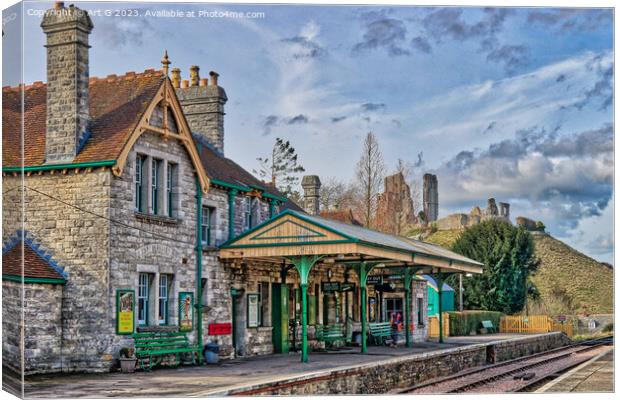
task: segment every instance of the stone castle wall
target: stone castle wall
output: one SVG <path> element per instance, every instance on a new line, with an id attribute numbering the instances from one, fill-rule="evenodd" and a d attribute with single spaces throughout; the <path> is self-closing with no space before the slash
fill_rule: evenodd
<path id="1" fill-rule="evenodd" d="M 108 316 L 109 303 L 107 296 L 101 295 L 109 290 L 109 269 L 110 222 L 106 218 L 110 217 L 110 200 L 111 174 L 109 170 L 97 169 L 89 173 L 69 170 L 64 174 L 57 172 L 25 177 L 25 187 L 38 190 L 54 198 L 26 189 L 23 199 L 24 215 L 20 213 L 22 188 L 20 177 L 5 176 L 3 180 L 3 212 L 3 241 L 14 235 L 17 230 L 25 229 L 57 263 L 63 266 L 68 277 L 62 298 L 61 347 L 50 350 L 61 354 L 59 360 L 64 372 L 75 371 L 103 371 L 108 369 L 109 362 L 107 354 L 110 336 L 102 333 L 110 332 Z M 82 211 L 62 203 L 62 201 L 90 212 Z M 26 364 L 26 370 L 35 369 L 34 365 Z M 19 221 L 23 216 L 24 222 L 23 228 Z M 36 359 L 25 359 L 28 364 Z"/>

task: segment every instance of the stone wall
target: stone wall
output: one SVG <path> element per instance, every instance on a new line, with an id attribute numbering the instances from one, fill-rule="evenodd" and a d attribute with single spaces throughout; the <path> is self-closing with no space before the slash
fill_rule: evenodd
<path id="1" fill-rule="evenodd" d="M 459 372 L 465 369 L 487 364 L 490 346 L 496 348 L 497 362 L 506 359 L 509 355 L 513 358 L 559 347 L 568 343 L 569 339 L 564 334 L 556 332 L 547 334 L 454 348 L 398 357 L 393 359 L 368 363 L 352 367 L 346 367 L 306 374 L 276 381 L 248 386 L 211 394 L 215 396 L 236 395 L 247 396 L 259 394 L 277 396 L 288 395 L 369 394 L 381 394 L 412 386 L 434 378 L 442 377 Z"/>
<path id="2" fill-rule="evenodd" d="M 3 281 L 2 286 L 2 357 L 3 365 L 15 371 L 19 372 L 22 368 L 21 342 L 22 316 L 22 284 L 17 282 Z"/>
<path id="3" fill-rule="evenodd" d="M 108 311 L 110 307 L 109 299 L 101 294 L 108 292 L 109 285 L 109 267 L 110 199 L 111 174 L 109 170 L 99 168 L 91 172 L 68 170 L 65 175 L 58 171 L 25 177 L 25 186 L 39 191 L 45 195 L 26 189 L 23 199 L 24 214 L 20 216 L 21 192 L 21 177 L 5 176 L 3 180 L 3 212 L 3 242 L 21 228 L 20 219 L 24 219 L 23 227 L 57 263 L 63 266 L 68 277 L 62 300 L 62 320 L 61 325 L 62 349 L 60 359 L 63 371 L 106 371 L 109 367 L 109 361 L 105 355 L 110 341 Z M 36 369 L 35 365 L 27 365 L 27 369 Z"/>
<path id="4" fill-rule="evenodd" d="M 62 362 L 61 355 L 63 352 L 61 312 L 63 285 L 41 284 L 28 283 L 23 285 L 18 282 L 3 281 L 2 289 L 3 301 L 3 364 L 17 372 L 21 371 L 21 353 L 20 344 L 22 327 L 24 333 L 23 340 L 24 374 L 58 372 L 62 371 Z M 24 317 L 22 325 L 21 297 L 23 293 Z"/>
<path id="5" fill-rule="evenodd" d="M 414 211 L 410 188 L 405 181 L 403 174 L 399 173 L 386 177 L 384 184 L 384 192 L 379 194 L 377 208 L 375 225 L 378 230 L 392 234 L 400 235 L 405 233 L 417 220 Z"/>
<path id="6" fill-rule="evenodd" d="M 131 346 L 133 342 L 129 335 L 115 335 L 116 311 L 116 290 L 121 289 L 135 289 L 137 297 L 139 276 L 141 272 L 151 274 L 151 299 L 149 307 L 149 325 L 159 325 L 157 319 L 159 304 L 156 300 L 159 289 L 159 276 L 166 273 L 171 279 L 168 303 L 168 325 L 178 326 L 178 300 L 180 292 L 192 292 L 196 297 L 196 235 L 197 225 L 196 188 L 194 168 L 184 146 L 175 140 L 163 141 L 158 135 L 147 132 L 140 136 L 132 148 L 121 176 L 113 179 L 110 203 L 111 209 L 111 217 L 123 224 L 111 224 L 110 257 L 110 283 L 107 289 L 106 326 L 100 334 L 108 339 L 108 346 L 105 351 L 110 360 L 117 358 L 120 347 Z M 135 161 L 137 153 L 174 163 L 177 169 L 177 186 L 174 199 L 175 213 L 173 217 L 136 212 L 135 203 Z M 188 332 L 189 340 L 195 340 L 195 332 Z M 134 324 L 138 325 L 137 307 Z M 150 166 L 146 166 L 148 170 L 146 177 L 150 177 Z M 203 275 L 207 277 L 208 271 L 203 268 Z"/>

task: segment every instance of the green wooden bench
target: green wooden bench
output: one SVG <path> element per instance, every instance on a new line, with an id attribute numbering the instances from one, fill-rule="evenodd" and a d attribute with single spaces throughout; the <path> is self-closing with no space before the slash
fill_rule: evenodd
<path id="1" fill-rule="evenodd" d="M 485 321 L 481 321 L 481 326 L 487 330 L 487 332 L 493 333 L 493 332 L 497 333 L 497 328 L 495 327 L 494 326 L 490 320 L 483 320 Z"/>
<path id="2" fill-rule="evenodd" d="M 186 334 L 181 332 L 149 332 L 147 333 L 137 333 L 133 334 L 134 344 L 136 357 L 139 359 L 140 365 L 143 370 L 150 370 L 156 365 L 160 364 L 164 357 L 168 355 L 174 355 L 176 361 L 175 366 L 180 365 L 180 358 L 183 353 L 191 353 L 193 364 L 197 363 L 197 356 L 200 349 L 190 344 Z"/>
<path id="3" fill-rule="evenodd" d="M 380 323 L 369 323 L 368 328 L 369 326 L 369 332 L 372 339 L 375 344 L 380 345 L 384 344 L 385 339 L 390 339 L 392 336 L 392 328 L 390 322 L 384 322 Z"/>
<path id="4" fill-rule="evenodd" d="M 316 336 L 317 340 L 322 341 L 333 346 L 334 343 L 340 341 L 344 342 L 346 339 L 344 331 L 342 324 L 335 324 L 331 325 L 316 325 Z"/>

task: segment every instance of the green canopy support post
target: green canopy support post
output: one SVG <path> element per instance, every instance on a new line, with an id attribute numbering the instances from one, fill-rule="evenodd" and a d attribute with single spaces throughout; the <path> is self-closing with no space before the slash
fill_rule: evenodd
<path id="1" fill-rule="evenodd" d="M 433 276 L 435 280 L 437 285 L 438 299 L 438 310 L 439 332 L 439 343 L 444 343 L 443 336 L 443 316 L 442 301 L 443 281 L 447 278 L 447 274 L 443 273 L 438 273 Z"/>
<path id="2" fill-rule="evenodd" d="M 354 267 L 359 279 L 361 299 L 361 323 L 362 327 L 361 348 L 361 353 L 367 353 L 367 339 L 366 335 L 367 331 L 367 294 L 366 290 L 367 286 L 367 278 L 373 268 L 379 264 L 377 263 L 371 263 L 364 261 L 354 266 Z"/>
<path id="3" fill-rule="evenodd" d="M 411 332 L 411 315 L 410 317 L 411 309 L 411 285 L 413 278 L 419 269 L 420 268 L 408 267 L 403 267 L 404 276 L 405 298 L 405 325 L 406 343 L 406 347 L 410 348 L 412 347 Z"/>
<path id="4" fill-rule="evenodd" d="M 310 271 L 313 267 L 323 256 L 313 255 L 315 256 L 303 256 L 291 258 L 290 260 L 297 270 L 299 274 L 300 280 L 301 291 L 302 313 L 301 317 L 302 321 L 302 351 L 301 362 L 308 362 L 307 324 L 308 320 L 307 310 L 308 312 L 307 295 L 307 291 Z"/>

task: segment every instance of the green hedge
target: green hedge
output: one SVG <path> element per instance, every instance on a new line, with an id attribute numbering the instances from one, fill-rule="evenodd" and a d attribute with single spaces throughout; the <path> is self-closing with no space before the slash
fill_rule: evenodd
<path id="1" fill-rule="evenodd" d="M 503 314 L 504 313 L 492 311 L 465 311 L 461 312 L 448 312 L 449 320 L 450 336 L 467 336 L 473 331 L 479 332 L 482 327 L 481 325 L 481 321 L 490 320 L 494 326 L 499 330 L 500 319 Z"/>

